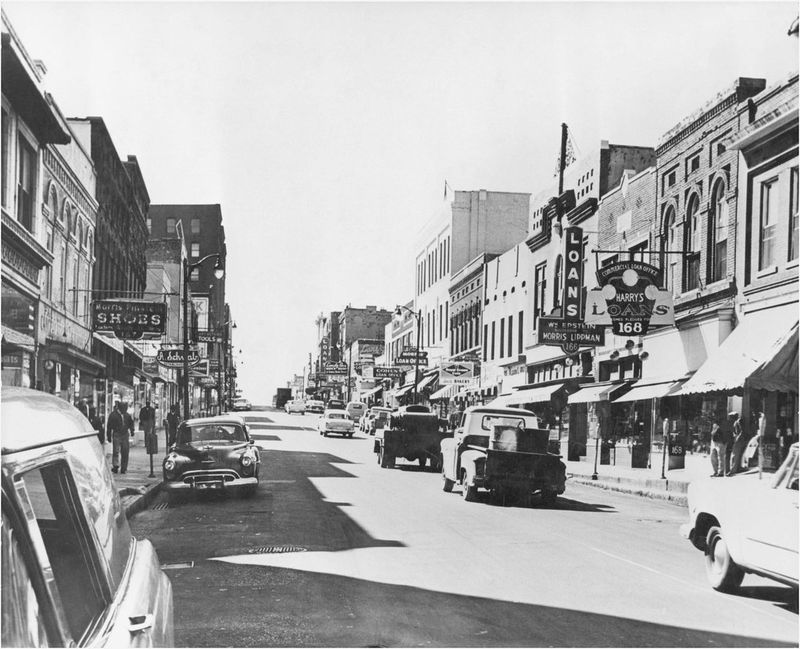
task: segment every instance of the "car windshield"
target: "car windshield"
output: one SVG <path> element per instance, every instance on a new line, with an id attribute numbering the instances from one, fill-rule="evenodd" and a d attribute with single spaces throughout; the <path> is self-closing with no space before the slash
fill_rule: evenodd
<path id="1" fill-rule="evenodd" d="M 495 427 L 512 428 L 525 428 L 525 420 L 520 418 L 492 415 L 486 415 L 482 418 L 482 422 L 481 426 L 483 430 L 490 431 Z"/>
<path id="2" fill-rule="evenodd" d="M 327 416 L 328 419 L 344 419 L 346 418 L 345 414 L 341 413 L 329 413 Z"/>
<path id="3" fill-rule="evenodd" d="M 243 442 L 247 441 L 246 433 L 242 427 L 236 424 L 228 423 L 230 424 L 201 424 L 189 426 L 182 426 L 178 433 L 178 444 L 191 444 L 201 442 Z"/>

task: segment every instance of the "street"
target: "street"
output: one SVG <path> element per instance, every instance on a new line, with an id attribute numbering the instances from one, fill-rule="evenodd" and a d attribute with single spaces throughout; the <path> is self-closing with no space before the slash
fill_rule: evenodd
<path id="1" fill-rule="evenodd" d="M 373 453 L 372 438 L 357 432 L 353 439 L 320 436 L 315 428 L 317 416 L 265 411 L 263 423 L 251 431 L 263 450 L 260 487 L 250 500 L 212 494 L 171 504 L 162 493 L 151 507 L 131 519 L 134 536 L 150 538 L 174 586 L 176 646 L 797 646 L 797 592 L 749 574 L 738 596 L 715 593 L 706 582 L 702 555 L 680 536 L 677 529 L 686 518 L 683 507 L 570 483 L 554 507 L 524 507 L 461 500 L 458 485 L 451 494 L 442 492 L 440 475 L 399 460 L 397 469 L 380 469 Z"/>

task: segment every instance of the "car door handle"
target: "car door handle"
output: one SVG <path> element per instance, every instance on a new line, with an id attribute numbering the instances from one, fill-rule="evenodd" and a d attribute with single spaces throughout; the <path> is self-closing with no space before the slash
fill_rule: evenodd
<path id="1" fill-rule="evenodd" d="M 129 633 L 139 633 L 153 626 L 154 618 L 153 614 L 148 614 L 136 616 L 130 616 L 129 619 L 130 623 L 129 628 Z"/>

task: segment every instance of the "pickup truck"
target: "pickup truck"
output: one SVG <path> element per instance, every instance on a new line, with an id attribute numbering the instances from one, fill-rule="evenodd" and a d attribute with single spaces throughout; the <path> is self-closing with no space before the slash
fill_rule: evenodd
<path id="1" fill-rule="evenodd" d="M 460 484 L 463 498 L 468 501 L 476 501 L 479 489 L 487 489 L 496 498 L 504 500 L 507 496 L 527 502 L 537 493 L 544 504 L 551 504 L 565 491 L 566 467 L 559 455 L 547 452 L 549 430 L 539 428 L 539 420 L 532 412 L 517 408 L 477 406 L 465 410 L 452 438 L 441 440 L 443 488 L 444 492 L 451 492 L 456 483 Z"/>
<path id="2" fill-rule="evenodd" d="M 440 463 L 440 452 L 441 442 L 449 435 L 444 430 L 443 422 L 425 407 L 415 405 L 400 408 L 398 412 L 389 416 L 388 426 L 376 429 L 373 448 L 381 468 L 394 468 L 396 459 L 400 457 L 410 461 L 417 461 L 420 467 L 425 467 L 429 461 L 434 470 L 438 470 Z"/>

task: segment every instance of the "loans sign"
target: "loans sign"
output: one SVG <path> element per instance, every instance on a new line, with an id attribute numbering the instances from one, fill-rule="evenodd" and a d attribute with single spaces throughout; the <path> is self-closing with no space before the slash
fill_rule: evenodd
<path id="1" fill-rule="evenodd" d="M 92 302 L 92 330 L 96 332 L 112 332 L 117 338 L 126 339 L 138 339 L 145 335 L 163 335 L 165 331 L 166 315 L 166 304 L 162 302 L 156 302 L 125 300 L 103 300 Z"/>
<path id="2" fill-rule="evenodd" d="M 646 263 L 637 261 L 624 261 L 599 269 L 596 274 L 600 288 L 588 291 L 585 322 L 597 325 L 611 325 L 615 335 L 646 335 L 649 325 L 674 325 L 674 309 L 671 292 L 661 289 L 662 273 L 660 269 Z"/>

